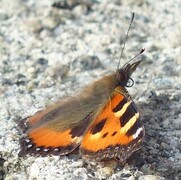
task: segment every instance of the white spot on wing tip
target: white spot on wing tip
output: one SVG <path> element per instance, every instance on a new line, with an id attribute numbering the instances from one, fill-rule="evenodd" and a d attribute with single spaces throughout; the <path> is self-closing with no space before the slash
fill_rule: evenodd
<path id="1" fill-rule="evenodd" d="M 133 136 L 133 139 L 136 139 L 143 130 L 143 128 L 141 126 L 139 129 L 138 128 L 136 132 Z"/>
<path id="2" fill-rule="evenodd" d="M 30 148 L 34 145 L 30 144 L 26 147 Z"/>
<path id="3" fill-rule="evenodd" d="M 50 149 L 46 148 L 42 150 L 45 152 L 48 152 L 49 150 Z"/>
<path id="4" fill-rule="evenodd" d="M 25 139 L 25 142 L 28 143 L 31 141 L 29 139 Z"/>
<path id="5" fill-rule="evenodd" d="M 42 150 L 39 148 L 34 149 L 37 151 L 38 151 Z"/>

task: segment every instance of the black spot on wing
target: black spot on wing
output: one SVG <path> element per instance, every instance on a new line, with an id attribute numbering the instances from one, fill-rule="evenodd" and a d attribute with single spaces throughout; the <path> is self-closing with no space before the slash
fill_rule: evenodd
<path id="1" fill-rule="evenodd" d="M 107 137 L 108 133 L 109 132 L 105 133 L 102 137 L 103 138 Z"/>
<path id="2" fill-rule="evenodd" d="M 91 132 L 93 134 L 95 134 L 101 131 L 103 128 L 107 120 L 106 118 L 102 120 L 100 122 L 94 126 Z"/>
<path id="3" fill-rule="evenodd" d="M 127 136 L 131 136 L 136 133 L 137 130 L 141 127 L 142 127 L 142 126 L 139 120 L 137 120 L 132 127 L 128 130 L 126 134 Z"/>
<path id="4" fill-rule="evenodd" d="M 134 116 L 136 112 L 134 107 L 133 106 L 132 102 L 127 108 L 124 114 L 120 117 L 120 121 L 121 127 L 125 126 L 128 121 Z"/>
<path id="5" fill-rule="evenodd" d="M 120 111 L 127 102 L 127 101 L 124 97 L 124 99 L 120 101 L 118 105 L 111 111 L 116 112 Z"/>
<path id="6" fill-rule="evenodd" d="M 71 138 L 78 137 L 82 136 L 86 128 L 85 126 L 83 129 L 82 125 L 79 125 L 75 127 L 70 131 L 69 135 L 70 134 L 71 134 Z"/>
<path id="7" fill-rule="evenodd" d="M 86 129 L 88 124 L 89 124 L 90 120 L 92 116 L 92 113 L 91 113 L 85 117 L 80 123 L 80 124 L 76 126 L 73 128 L 72 129 L 69 134 L 71 134 L 71 138 L 78 137 L 82 136 Z"/>
<path id="8" fill-rule="evenodd" d="M 111 136 L 115 136 L 117 133 L 117 131 L 113 132 Z"/>

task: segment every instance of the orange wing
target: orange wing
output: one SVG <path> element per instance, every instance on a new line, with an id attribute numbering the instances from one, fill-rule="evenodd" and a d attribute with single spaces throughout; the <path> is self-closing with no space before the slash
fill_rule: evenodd
<path id="1" fill-rule="evenodd" d="M 80 146 L 80 151 L 83 157 L 87 159 L 92 158 L 96 159 L 97 161 L 101 161 L 102 159 L 109 158 L 117 157 L 123 164 L 129 156 L 135 151 L 139 149 L 140 143 L 142 142 L 144 135 L 144 129 L 141 124 L 139 120 L 139 114 L 136 109 L 133 101 L 129 98 L 125 96 L 125 92 L 121 91 L 117 88 L 112 95 L 109 101 L 105 105 L 98 116 L 92 122 L 90 126 L 86 131 Z"/>
<path id="2" fill-rule="evenodd" d="M 20 127 L 23 129 L 26 134 L 26 137 L 21 138 L 20 142 L 21 146 L 21 150 L 19 153 L 20 156 L 23 156 L 27 154 L 37 154 L 43 156 L 47 155 L 48 154 L 59 155 L 63 155 L 68 154 L 78 147 L 79 146 L 83 136 L 82 136 L 91 118 L 92 114 L 90 114 L 86 117 L 77 125 L 70 129 L 66 129 L 61 131 L 57 129 L 57 131 L 49 126 L 49 124 L 42 125 L 42 124 L 38 125 L 38 123 L 42 120 L 44 116 L 51 112 L 51 109 L 47 111 L 41 111 L 36 114 L 33 116 L 20 123 Z"/>

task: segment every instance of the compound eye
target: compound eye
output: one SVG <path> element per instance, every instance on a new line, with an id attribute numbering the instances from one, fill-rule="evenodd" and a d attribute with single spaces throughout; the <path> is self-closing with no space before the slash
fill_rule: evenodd
<path id="1" fill-rule="evenodd" d="M 125 86 L 128 87 L 132 87 L 134 84 L 134 80 L 131 78 L 129 78 Z"/>

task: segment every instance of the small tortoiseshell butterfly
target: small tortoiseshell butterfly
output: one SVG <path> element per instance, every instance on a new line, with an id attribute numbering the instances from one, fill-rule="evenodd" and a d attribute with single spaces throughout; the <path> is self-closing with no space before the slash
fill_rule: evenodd
<path id="1" fill-rule="evenodd" d="M 26 135 L 20 140 L 21 148 L 20 155 L 23 156 L 26 154 L 38 154 L 44 156 L 48 154 L 57 155 L 65 155 L 70 153 L 79 147 L 81 156 L 85 159 L 94 159 L 98 161 L 111 158 L 117 158 L 123 165 L 131 154 L 139 149 L 144 137 L 144 128 L 139 119 L 139 113 L 126 88 L 129 80 L 133 81 L 130 77 L 133 72 L 142 60 L 135 60 L 137 56 L 141 54 L 144 50 L 142 50 L 138 55 L 133 58 L 122 67 L 112 74 L 104 77 L 96 81 L 91 85 L 86 88 L 77 96 L 69 99 L 65 102 L 59 102 L 37 113 L 21 122 L 20 125 Z M 132 20 L 130 24 L 129 30 L 135 14 L 133 12 Z M 123 53 L 124 46 L 122 50 Z"/>

